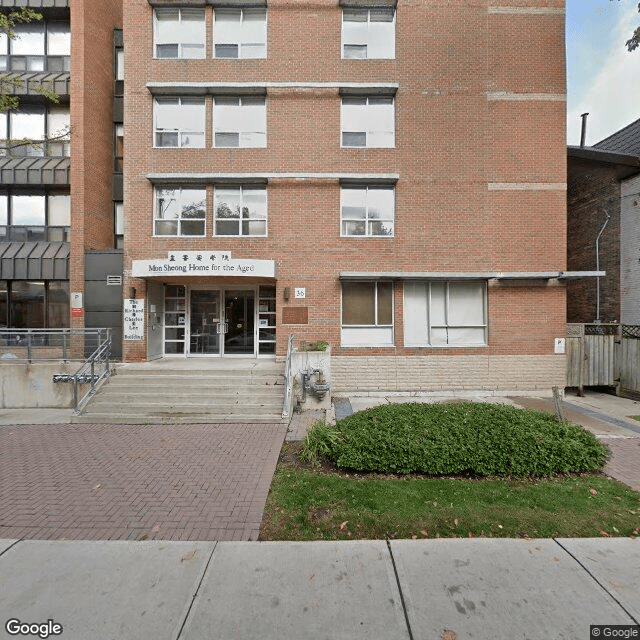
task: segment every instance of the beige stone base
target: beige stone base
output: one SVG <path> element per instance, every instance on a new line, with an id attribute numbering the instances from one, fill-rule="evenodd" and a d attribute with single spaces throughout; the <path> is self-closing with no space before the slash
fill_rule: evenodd
<path id="1" fill-rule="evenodd" d="M 566 358 L 562 355 L 541 356 L 368 356 L 360 357 L 332 356 L 331 361 L 332 393 L 336 394 L 350 392 L 400 392 L 404 393 L 433 392 L 447 392 L 459 390 L 475 390 L 491 392 L 504 392 L 543 391 L 550 394 L 554 385 L 564 389 L 566 377 Z"/>

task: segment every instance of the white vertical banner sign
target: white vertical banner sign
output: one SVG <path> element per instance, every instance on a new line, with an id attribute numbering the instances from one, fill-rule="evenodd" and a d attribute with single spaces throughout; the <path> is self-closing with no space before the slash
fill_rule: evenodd
<path id="1" fill-rule="evenodd" d="M 144 300 L 134 299 L 124 299 L 123 304 L 123 339 L 131 341 L 144 340 Z"/>

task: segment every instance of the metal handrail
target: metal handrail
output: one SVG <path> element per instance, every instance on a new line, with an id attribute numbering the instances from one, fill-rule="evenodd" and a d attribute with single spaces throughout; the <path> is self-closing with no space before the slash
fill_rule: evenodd
<path id="1" fill-rule="evenodd" d="M 94 349 L 102 344 L 107 330 L 103 328 L 80 329 L 74 328 L 52 329 L 16 329 L 0 328 L 0 361 L 7 362 L 23 362 L 84 360 L 87 347 Z"/>
<path id="2" fill-rule="evenodd" d="M 293 378 L 291 374 L 292 368 L 292 355 L 294 351 L 294 344 L 295 338 L 294 334 L 290 334 L 288 340 L 288 346 L 285 367 L 284 382 L 285 390 L 283 403 L 282 418 L 285 419 L 289 417 L 291 409 L 291 404 L 293 384 Z"/>
<path id="3" fill-rule="evenodd" d="M 111 376 L 110 360 L 111 338 L 111 328 L 98 330 L 106 333 L 105 339 L 83 363 L 74 374 L 55 374 L 53 377 L 53 383 L 64 382 L 68 382 L 73 383 L 73 396 L 74 412 L 77 416 L 89 400 L 96 393 L 99 383 Z M 79 385 L 90 384 L 89 388 L 85 394 L 79 400 Z M 96 365 L 104 364 L 104 370 L 99 374 L 96 373 Z"/>

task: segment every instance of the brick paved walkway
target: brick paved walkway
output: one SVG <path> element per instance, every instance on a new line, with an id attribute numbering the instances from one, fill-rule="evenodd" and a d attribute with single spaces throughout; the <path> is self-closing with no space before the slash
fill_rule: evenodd
<path id="1" fill-rule="evenodd" d="M 257 540 L 263 509 L 286 430 L 285 424 L 146 425 L 56 424 L 0 427 L 0 538 L 81 539 Z"/>
<path id="2" fill-rule="evenodd" d="M 635 490 L 640 491 L 640 437 L 636 438 L 603 438 L 599 440 L 611 450 L 612 455 L 604 470 L 610 476 L 626 484 Z"/>

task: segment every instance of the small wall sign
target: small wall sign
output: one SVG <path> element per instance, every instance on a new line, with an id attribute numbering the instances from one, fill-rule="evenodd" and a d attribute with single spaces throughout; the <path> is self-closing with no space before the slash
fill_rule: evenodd
<path id="1" fill-rule="evenodd" d="M 554 343 L 554 350 L 555 354 L 565 354 L 566 350 L 566 339 L 564 338 L 555 338 Z"/>
<path id="2" fill-rule="evenodd" d="M 294 294 L 296 299 L 302 299 L 306 298 L 306 289 L 297 287 L 296 286 Z"/>
<path id="3" fill-rule="evenodd" d="M 124 299 L 123 304 L 123 339 L 129 341 L 144 340 L 144 300 L 138 299 Z"/>

